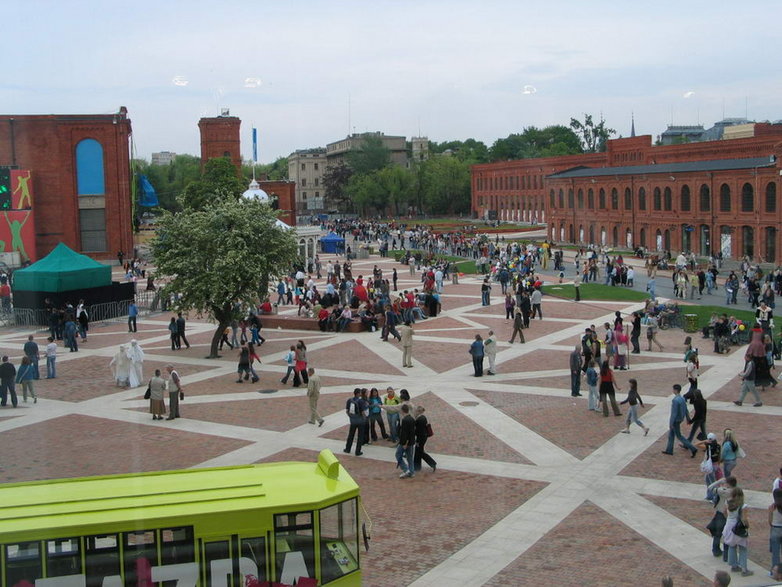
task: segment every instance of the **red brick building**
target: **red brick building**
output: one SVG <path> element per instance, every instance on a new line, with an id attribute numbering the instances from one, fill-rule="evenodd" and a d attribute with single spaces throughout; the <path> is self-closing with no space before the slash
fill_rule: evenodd
<path id="1" fill-rule="evenodd" d="M 133 251 L 131 199 L 130 152 L 131 123 L 124 106 L 114 115 L 0 115 L 0 167 L 24 171 L 31 199 L 32 221 L 34 225 L 34 241 L 28 249 L 36 251 L 38 258 L 47 255 L 60 241 L 75 250 L 99 259 L 113 258 L 119 249 L 129 253 Z"/>
<path id="2" fill-rule="evenodd" d="M 503 220 L 544 221 L 548 222 L 548 236 L 554 241 L 627 247 L 642 246 L 652 250 L 689 251 L 702 255 L 721 250 L 726 257 L 748 256 L 764 262 L 779 262 L 782 212 L 778 203 L 782 149 L 782 125 L 754 124 L 753 137 L 666 146 L 652 146 L 651 135 L 608 141 L 606 153 L 505 162 L 474 166 L 472 170 L 473 210 L 481 216 L 491 215 Z"/>

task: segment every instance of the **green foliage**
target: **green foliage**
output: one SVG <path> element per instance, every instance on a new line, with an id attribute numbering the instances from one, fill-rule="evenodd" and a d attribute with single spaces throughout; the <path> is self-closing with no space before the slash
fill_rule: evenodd
<path id="1" fill-rule="evenodd" d="M 192 182 L 187 185 L 177 201 L 183 209 L 201 209 L 211 204 L 214 200 L 231 199 L 238 200 L 247 187 L 238 176 L 236 168 L 228 157 L 210 159 L 205 165 L 203 173 L 200 179 Z"/>
<path id="2" fill-rule="evenodd" d="M 345 189 L 346 193 L 353 203 L 355 209 L 359 211 L 361 215 L 369 215 L 375 213 L 380 214 L 384 213 L 389 201 L 389 196 L 381 184 L 379 178 L 379 171 L 366 174 L 354 174 L 350 179 Z"/>
<path id="3" fill-rule="evenodd" d="M 470 209 L 470 164 L 454 157 L 440 156 L 431 158 L 421 164 L 421 170 L 419 179 L 421 183 L 421 193 L 424 210 L 431 214 L 444 214 L 467 213 Z"/>
<path id="4" fill-rule="evenodd" d="M 554 125 L 539 129 L 533 126 L 527 127 L 519 134 L 512 134 L 504 139 L 497 139 L 489 151 L 490 159 L 494 161 L 546 157 L 579 153 L 583 152 L 578 135 L 570 128 L 560 125 Z"/>
<path id="5" fill-rule="evenodd" d="M 329 210 L 337 210 L 346 212 L 351 210 L 351 204 L 350 199 L 347 193 L 347 185 L 354 173 L 352 169 L 342 162 L 337 165 L 327 167 L 323 175 L 323 183 L 325 191 L 326 205 Z"/>
<path id="6" fill-rule="evenodd" d="M 268 204 L 249 199 L 215 198 L 201 208 L 189 207 L 178 213 L 165 212 L 159 219 L 157 235 L 151 243 L 153 257 L 159 273 L 170 277 L 171 281 L 163 288 L 162 295 L 180 294 L 179 307 L 184 310 L 192 309 L 217 321 L 218 325 L 212 340 L 210 358 L 217 357 L 217 347 L 221 334 L 230 321 L 239 317 L 236 310 L 236 303 L 255 304 L 267 295 L 269 280 L 285 274 L 297 260 L 298 250 L 294 232 L 275 226 L 276 215 Z"/>
<path id="7" fill-rule="evenodd" d="M 346 154 L 346 159 L 348 164 L 356 174 L 365 174 L 380 170 L 390 164 L 390 151 L 383 143 L 381 137 L 372 135 L 366 135 L 358 148 L 352 149 Z"/>
<path id="8" fill-rule="evenodd" d="M 489 150 L 483 142 L 470 138 L 464 141 L 453 140 L 439 143 L 435 142 L 430 142 L 429 151 L 433 154 L 442 154 L 448 151 L 461 161 L 471 164 L 476 164 L 489 162 Z"/>
<path id="9" fill-rule="evenodd" d="M 245 163 L 242 167 L 242 173 L 245 180 L 247 186 L 253 177 L 253 167 L 255 167 L 255 174 L 257 179 L 264 176 L 269 180 L 275 181 L 288 179 L 288 157 L 279 157 L 273 163 L 257 165 L 253 166 L 252 163 Z"/>
<path id="10" fill-rule="evenodd" d="M 648 299 L 648 294 L 644 292 L 622 287 L 616 287 L 595 283 L 585 283 L 580 286 L 580 295 L 583 300 L 627 301 L 642 301 Z M 575 299 L 575 287 L 571 284 L 556 284 L 552 285 L 544 285 L 542 289 L 545 294 L 568 299 Z"/>
<path id="11" fill-rule="evenodd" d="M 188 184 L 199 179 L 201 174 L 200 158 L 190 155 L 177 155 L 169 165 L 152 165 L 144 160 L 133 160 L 133 168 L 139 174 L 146 175 L 156 191 L 161 208 L 172 211 L 180 209 L 176 199 Z"/>
<path id="12" fill-rule="evenodd" d="M 606 141 L 612 136 L 616 134 L 615 130 L 607 127 L 604 120 L 601 119 L 599 123 L 595 124 L 592 115 L 586 114 L 583 122 L 571 117 L 570 126 L 580 138 L 584 152 L 592 153 L 597 152 L 604 152 L 606 149 Z"/>

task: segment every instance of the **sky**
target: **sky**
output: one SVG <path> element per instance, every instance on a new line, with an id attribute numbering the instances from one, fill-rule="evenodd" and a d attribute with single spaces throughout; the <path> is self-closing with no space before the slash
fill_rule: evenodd
<path id="1" fill-rule="evenodd" d="M 380 131 L 389 135 L 426 136 L 435 141 L 478 139 L 488 144 L 530 126 L 565 125 L 587 113 L 603 118 L 619 135 L 628 136 L 633 115 L 637 134 L 659 135 L 670 124 L 711 124 L 725 117 L 745 117 L 759 121 L 782 119 L 782 63 L 779 27 L 782 2 L 695 0 L 646 3 L 596 0 L 504 1 L 310 0 L 266 1 L 137 0 L 121 3 L 108 0 L 2 0 L 4 42 L 0 51 L 0 114 L 109 114 L 126 105 L 131 119 L 136 155 L 148 159 L 156 150 L 199 155 L 198 119 L 228 110 L 241 119 L 242 156 L 252 157 L 251 128 L 259 129 L 259 162 L 266 163 L 299 149 L 322 147 L 353 132 Z"/>

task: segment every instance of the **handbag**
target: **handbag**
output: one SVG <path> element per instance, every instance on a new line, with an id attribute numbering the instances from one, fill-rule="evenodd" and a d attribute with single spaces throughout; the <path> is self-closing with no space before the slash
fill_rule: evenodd
<path id="1" fill-rule="evenodd" d="M 434 435 L 432 425 L 429 423 L 427 423 L 426 428 L 426 433 L 427 437 L 431 437 Z"/>
<path id="2" fill-rule="evenodd" d="M 180 390 L 179 394 L 180 398 L 180 400 L 184 400 L 185 395 L 183 391 Z"/>
<path id="3" fill-rule="evenodd" d="M 708 447 L 706 453 L 704 460 L 700 464 L 700 469 L 702 473 L 708 474 L 712 474 L 714 469 L 712 460 L 710 454 L 710 447 Z"/>
<path id="4" fill-rule="evenodd" d="M 736 452 L 737 457 L 740 458 L 746 458 L 747 454 L 746 453 L 740 445 L 738 449 Z"/>
<path id="5" fill-rule="evenodd" d="M 146 390 L 144 395 L 144 399 L 146 400 L 150 399 L 151 395 L 151 384 L 149 384 Z"/>
<path id="6" fill-rule="evenodd" d="M 733 534 L 739 537 L 744 538 L 748 537 L 748 527 L 744 523 L 741 517 L 741 511 L 743 508 L 743 506 L 738 509 L 738 518 L 736 523 L 732 530 Z"/>

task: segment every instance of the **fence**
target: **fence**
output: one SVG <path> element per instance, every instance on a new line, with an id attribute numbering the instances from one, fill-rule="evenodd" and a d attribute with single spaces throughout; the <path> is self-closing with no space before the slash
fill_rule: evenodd
<path id="1" fill-rule="evenodd" d="M 9 312 L 0 312 L 0 326 L 39 326 L 50 327 L 50 314 L 44 309 L 15 308 Z M 123 300 L 89 305 L 87 309 L 91 323 L 110 321 L 122 321 L 128 316 L 130 300 Z M 160 297 L 157 291 L 146 291 L 136 294 L 136 302 L 140 315 L 146 315 L 159 309 L 160 305 Z"/>

